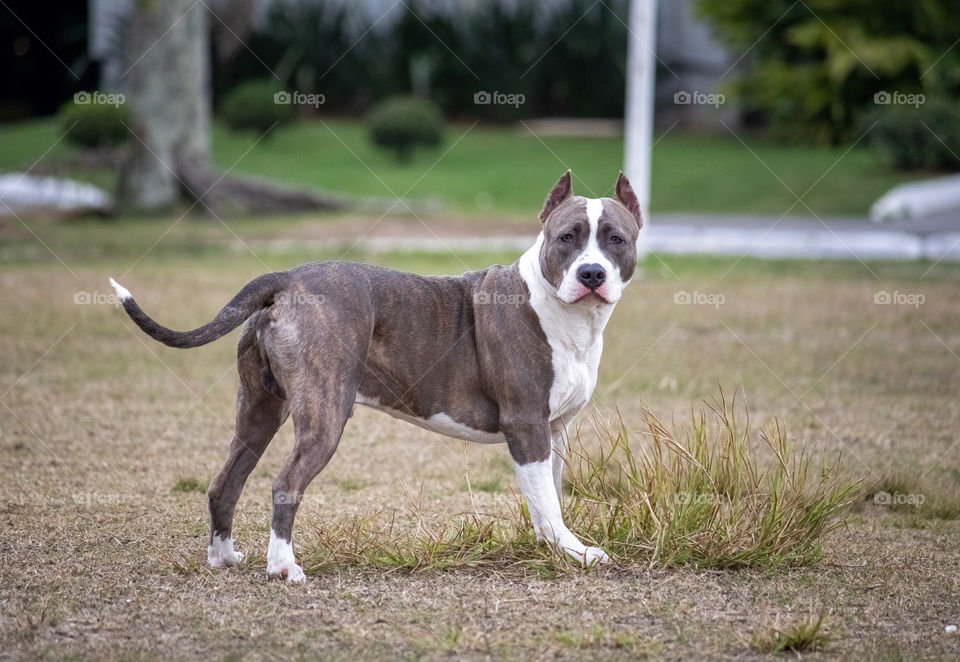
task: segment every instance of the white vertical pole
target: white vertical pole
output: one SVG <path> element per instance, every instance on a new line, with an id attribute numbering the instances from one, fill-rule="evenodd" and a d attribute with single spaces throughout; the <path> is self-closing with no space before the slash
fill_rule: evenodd
<path id="1" fill-rule="evenodd" d="M 625 157 L 624 170 L 638 198 L 644 219 L 644 230 L 641 234 L 642 239 L 638 247 L 641 255 L 646 253 L 646 236 L 650 221 L 649 216 L 651 161 L 655 92 L 657 0 L 632 0 L 629 19 L 626 83 L 625 126 Z"/>

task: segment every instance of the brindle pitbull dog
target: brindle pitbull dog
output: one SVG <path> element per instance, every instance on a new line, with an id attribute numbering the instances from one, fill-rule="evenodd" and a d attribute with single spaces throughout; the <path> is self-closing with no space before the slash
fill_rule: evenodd
<path id="1" fill-rule="evenodd" d="M 567 442 L 566 425 L 585 407 L 595 387 L 605 324 L 636 268 L 636 243 L 642 222 L 638 200 L 622 173 L 616 183 L 616 198 L 590 199 L 573 195 L 569 170 L 548 195 L 541 213 L 542 230 L 535 244 L 515 263 L 453 277 L 424 277 L 361 264 L 334 262 L 307 264 L 286 272 L 266 274 L 248 283 L 208 324 L 189 332 L 170 331 L 145 314 L 128 291 L 110 279 L 131 319 L 152 338 L 175 348 L 197 347 L 218 339 L 243 323 L 238 350 L 239 386 L 235 433 L 226 462 L 208 489 L 211 531 L 207 562 L 215 569 L 236 564 L 243 556 L 233 548 L 232 527 L 234 509 L 244 484 L 279 427 L 292 415 L 295 431 L 295 448 L 273 484 L 274 505 L 267 561 L 267 575 L 301 583 L 305 573 L 296 562 L 291 541 L 294 518 L 304 490 L 332 457 L 355 403 L 370 406 L 433 431 L 474 442 L 507 442 L 538 539 L 558 546 L 585 565 L 608 561 L 605 551 L 584 545 L 565 525 L 561 516 L 561 479 Z"/>

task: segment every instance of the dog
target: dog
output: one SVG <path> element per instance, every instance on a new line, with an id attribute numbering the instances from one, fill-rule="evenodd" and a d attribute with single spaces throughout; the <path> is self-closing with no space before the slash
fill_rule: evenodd
<path id="1" fill-rule="evenodd" d="M 638 236 L 643 224 L 639 202 L 626 177 L 620 173 L 613 198 L 592 199 L 574 195 L 568 170 L 549 193 L 539 216 L 542 226 L 536 242 L 515 263 L 452 277 L 427 277 L 349 262 L 310 263 L 285 272 L 264 274 L 250 282 L 207 324 L 185 333 L 163 327 L 143 312 L 128 290 L 110 279 L 127 314 L 147 335 L 171 347 L 188 348 L 208 344 L 243 324 L 238 350 L 239 383 L 235 433 L 226 462 L 208 489 L 210 519 L 209 566 L 219 569 L 237 564 L 244 556 L 233 548 L 232 524 L 235 506 L 246 480 L 282 423 L 293 418 L 296 445 L 273 484 L 273 514 L 267 558 L 267 575 L 297 583 L 306 579 L 295 559 L 291 538 L 294 520 L 303 492 L 332 457 L 355 404 L 369 406 L 432 431 L 476 443 L 506 442 L 538 541 L 554 545 L 586 566 L 610 561 L 604 550 L 583 544 L 564 524 L 561 514 L 561 480 L 567 446 L 567 424 L 583 410 L 595 388 L 605 325 L 636 269 Z"/>

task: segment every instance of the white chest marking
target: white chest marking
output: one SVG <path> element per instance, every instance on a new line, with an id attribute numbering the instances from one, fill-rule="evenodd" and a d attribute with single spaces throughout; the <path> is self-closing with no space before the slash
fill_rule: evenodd
<path id="1" fill-rule="evenodd" d="M 568 422 L 580 412 L 589 400 L 596 385 L 599 363 L 602 352 L 602 332 L 614 307 L 611 303 L 591 306 L 563 303 L 556 291 L 545 279 L 540 268 L 539 258 L 544 238 L 542 232 L 536 242 L 520 259 L 520 272 L 530 292 L 530 303 L 538 317 L 542 328 L 551 347 L 554 378 L 550 393 L 550 421 L 562 418 Z"/>

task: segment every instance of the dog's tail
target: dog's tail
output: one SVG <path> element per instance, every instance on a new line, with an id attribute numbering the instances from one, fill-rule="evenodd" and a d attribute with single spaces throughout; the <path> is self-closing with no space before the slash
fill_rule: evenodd
<path id="1" fill-rule="evenodd" d="M 286 288 L 290 282 L 290 272 L 278 272 L 263 275 L 250 282 L 208 323 L 194 330 L 181 332 L 170 329 L 159 324 L 145 313 L 136 302 L 129 291 L 111 278 L 109 280 L 128 315 L 143 331 L 156 340 L 172 347 L 181 348 L 190 348 L 204 345 L 220 338 L 236 328 L 259 309 L 272 303 L 274 295 Z"/>

